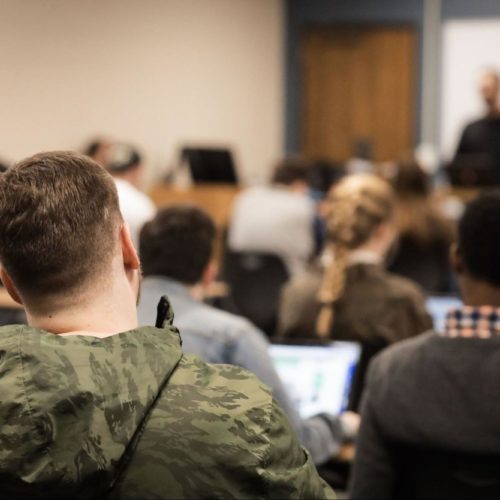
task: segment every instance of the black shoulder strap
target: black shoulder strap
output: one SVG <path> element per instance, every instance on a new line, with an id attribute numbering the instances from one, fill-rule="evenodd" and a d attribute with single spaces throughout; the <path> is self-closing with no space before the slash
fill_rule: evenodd
<path id="1" fill-rule="evenodd" d="M 156 318 L 155 327 L 160 328 L 165 328 L 166 324 L 173 325 L 174 315 L 173 310 L 169 301 L 166 296 L 162 296 L 159 301 L 157 307 L 157 314 Z"/>

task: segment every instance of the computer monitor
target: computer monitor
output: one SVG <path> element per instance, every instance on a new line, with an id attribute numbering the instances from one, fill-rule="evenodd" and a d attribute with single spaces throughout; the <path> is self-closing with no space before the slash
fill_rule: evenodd
<path id="1" fill-rule="evenodd" d="M 229 149 L 213 148 L 199 148 L 187 147 L 182 149 L 181 154 L 181 159 L 189 165 L 191 176 L 195 183 L 210 183 L 237 184 L 237 178 L 236 171 L 232 154 Z"/>
<path id="2" fill-rule="evenodd" d="M 353 376 L 361 354 L 361 348 L 358 343 L 335 341 L 319 345 L 290 344 L 276 343 L 271 344 L 269 350 L 274 365 L 288 392 L 290 397 L 296 406 L 302 418 L 307 418 L 322 413 L 337 415 L 347 408 Z"/>
<path id="3" fill-rule="evenodd" d="M 427 298 L 426 303 L 426 308 L 432 318 L 435 331 L 439 332 L 443 332 L 445 327 L 446 317 L 447 314 L 450 309 L 458 308 L 462 306 L 462 302 L 460 298 L 456 296 L 444 295 L 432 295 Z"/>

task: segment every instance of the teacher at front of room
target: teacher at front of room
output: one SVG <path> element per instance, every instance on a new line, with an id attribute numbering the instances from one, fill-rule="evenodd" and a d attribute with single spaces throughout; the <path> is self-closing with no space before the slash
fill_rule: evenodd
<path id="1" fill-rule="evenodd" d="M 467 124 L 462 133 L 453 163 L 464 166 L 490 168 L 498 169 L 499 172 L 498 177 L 500 180 L 500 109 L 499 102 L 500 76 L 497 72 L 490 70 L 482 75 L 479 88 L 481 97 L 484 103 L 486 112 L 483 117 Z"/>

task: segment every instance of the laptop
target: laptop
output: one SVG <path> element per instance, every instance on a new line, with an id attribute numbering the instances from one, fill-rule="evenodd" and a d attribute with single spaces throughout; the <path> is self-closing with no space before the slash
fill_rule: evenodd
<path id="1" fill-rule="evenodd" d="M 216 183 L 237 185 L 238 181 L 232 152 L 228 149 L 216 148 L 195 148 L 187 147 L 182 149 L 180 158 L 188 163 L 192 178 L 195 183 Z"/>
<path id="2" fill-rule="evenodd" d="M 269 348 L 270 355 L 274 365 L 289 395 L 303 419 L 322 413 L 337 415 L 347 408 L 351 386 L 356 367 L 361 355 L 361 346 L 354 342 L 335 341 L 318 344 L 279 343 L 283 341 L 273 341 Z"/>
<path id="3" fill-rule="evenodd" d="M 443 332 L 445 327 L 446 317 L 447 314 L 450 309 L 458 308 L 462 306 L 462 302 L 459 297 L 450 295 L 430 295 L 426 301 L 426 308 L 433 320 L 434 330 L 438 332 Z"/>

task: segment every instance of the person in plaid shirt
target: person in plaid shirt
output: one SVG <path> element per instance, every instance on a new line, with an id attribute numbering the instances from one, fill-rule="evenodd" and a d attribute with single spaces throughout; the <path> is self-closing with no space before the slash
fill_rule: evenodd
<path id="1" fill-rule="evenodd" d="M 497 422 L 500 411 L 499 385 L 500 375 L 500 228 L 500 192 L 493 191 L 480 196 L 470 203 L 459 223 L 458 240 L 451 252 L 452 265 L 458 276 L 464 305 L 459 309 L 449 311 L 444 331 L 439 333 L 432 331 L 387 349 L 372 362 L 362 409 L 362 419 L 351 486 L 351 498 L 390 498 L 395 496 L 400 486 L 394 460 L 394 444 L 453 453 L 500 455 L 500 427 Z"/>

